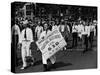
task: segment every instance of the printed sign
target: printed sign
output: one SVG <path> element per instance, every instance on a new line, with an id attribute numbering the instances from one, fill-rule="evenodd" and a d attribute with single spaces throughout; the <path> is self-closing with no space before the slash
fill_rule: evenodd
<path id="1" fill-rule="evenodd" d="M 67 45 L 67 44 L 59 31 L 60 30 L 55 30 L 51 31 L 48 35 L 46 35 L 44 39 L 41 39 L 36 42 L 37 45 L 40 50 L 45 58 L 46 59 L 48 59 L 49 58 L 57 52 L 66 45 Z"/>

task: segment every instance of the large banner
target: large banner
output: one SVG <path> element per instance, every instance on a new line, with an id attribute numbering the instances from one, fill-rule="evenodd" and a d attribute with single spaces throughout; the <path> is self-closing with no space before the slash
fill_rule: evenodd
<path id="1" fill-rule="evenodd" d="M 67 44 L 59 31 L 60 30 L 55 30 L 51 31 L 47 36 L 46 35 L 44 39 L 41 39 L 36 42 L 37 45 L 40 50 L 45 58 L 46 59 L 48 59 L 49 58 L 57 52 L 66 45 L 67 45 Z"/>

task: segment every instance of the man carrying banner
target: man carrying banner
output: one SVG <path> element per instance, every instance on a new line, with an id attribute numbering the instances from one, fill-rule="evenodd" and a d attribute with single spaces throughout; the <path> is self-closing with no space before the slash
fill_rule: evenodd
<path id="1" fill-rule="evenodd" d="M 46 36 L 47 35 L 51 32 L 48 28 L 47 24 L 45 22 L 44 26 L 44 30 L 41 34 L 39 39 L 44 39 Z M 44 69 L 44 71 L 48 71 L 49 70 L 47 60 L 49 59 L 46 59 L 43 55 L 42 53 L 42 61 Z M 56 58 L 54 54 L 53 56 L 52 56 L 49 58 L 51 62 L 53 64 L 53 68 L 56 61 Z"/>
<path id="2" fill-rule="evenodd" d="M 48 67 L 48 60 L 50 60 L 52 65 L 52 69 L 53 68 L 55 68 L 55 64 L 56 60 L 55 54 L 59 51 L 68 44 L 66 43 L 58 28 L 51 31 L 49 29 L 46 23 L 44 25 L 44 30 L 41 34 L 39 39 L 36 43 L 42 54 L 42 59 L 44 70 L 45 71 L 51 70 L 50 69 L 51 67 Z"/>

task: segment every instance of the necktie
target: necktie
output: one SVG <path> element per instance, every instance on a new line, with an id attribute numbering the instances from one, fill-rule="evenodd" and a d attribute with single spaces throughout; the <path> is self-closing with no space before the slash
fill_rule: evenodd
<path id="1" fill-rule="evenodd" d="M 26 28 L 25 31 L 24 37 L 26 40 L 27 37 L 26 32 Z"/>

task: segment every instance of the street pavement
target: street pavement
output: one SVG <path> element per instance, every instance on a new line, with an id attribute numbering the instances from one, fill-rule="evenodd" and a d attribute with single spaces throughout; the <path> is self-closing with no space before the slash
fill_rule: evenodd
<path id="1" fill-rule="evenodd" d="M 89 49 L 86 53 L 82 54 L 84 53 L 82 52 L 84 49 L 84 45 L 81 45 L 81 42 L 78 42 L 78 46 L 73 48 L 71 48 L 71 42 L 73 41 L 69 41 L 68 43 L 69 47 L 67 50 L 62 50 L 57 53 L 56 52 L 56 56 L 57 60 L 56 58 L 55 68 L 51 68 L 50 71 L 58 71 L 65 70 L 65 71 L 69 70 L 73 70 L 86 69 L 90 69 L 97 68 L 97 41 L 95 37 L 94 39 L 92 49 Z M 37 72 L 43 72 L 43 66 L 41 58 L 41 52 L 36 50 L 37 48 L 35 44 L 33 47 L 32 54 L 34 58 L 35 56 L 36 61 L 35 59 L 35 64 L 33 66 L 29 66 L 29 67 L 23 70 L 19 69 L 22 67 L 22 64 L 20 64 L 20 65 L 15 68 L 17 69 L 15 69 L 17 73 L 22 73 Z M 21 62 L 21 60 L 19 61 Z"/>

